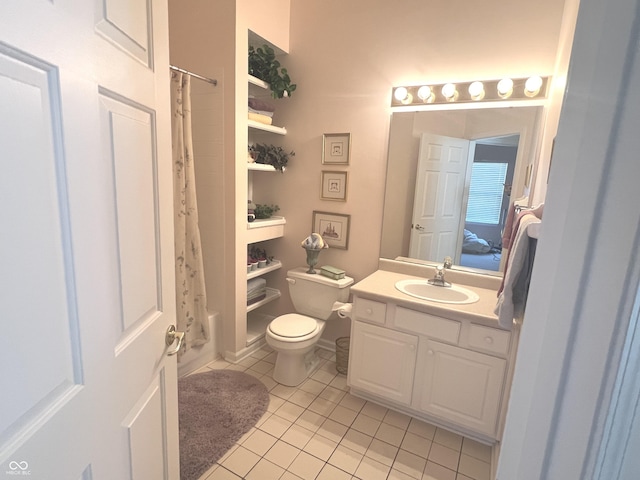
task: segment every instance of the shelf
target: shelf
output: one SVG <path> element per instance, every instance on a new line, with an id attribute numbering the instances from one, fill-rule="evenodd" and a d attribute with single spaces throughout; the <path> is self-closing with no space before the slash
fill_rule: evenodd
<path id="1" fill-rule="evenodd" d="M 284 234 L 284 226 L 286 223 L 285 217 L 273 216 L 268 219 L 257 219 L 252 222 L 247 222 L 247 244 L 282 237 Z"/>
<path id="2" fill-rule="evenodd" d="M 246 345 L 248 346 L 264 338 L 266 330 L 269 324 L 276 316 L 264 314 L 258 312 L 252 312 L 247 315 L 247 332 Z"/>
<path id="3" fill-rule="evenodd" d="M 247 228 L 251 230 L 252 229 L 256 229 L 268 227 L 276 225 L 283 225 L 287 223 L 285 217 L 279 216 L 273 216 L 267 219 L 257 219 L 252 222 L 248 222 Z"/>
<path id="4" fill-rule="evenodd" d="M 249 74 L 248 77 L 248 83 L 255 85 L 264 89 L 268 90 L 270 89 L 270 85 L 266 82 L 256 77 Z"/>
<path id="5" fill-rule="evenodd" d="M 250 312 L 276 299 L 280 298 L 281 294 L 279 290 L 268 287 L 266 289 L 266 297 L 262 300 L 247 306 L 247 312 Z"/>
<path id="6" fill-rule="evenodd" d="M 286 135 L 287 131 L 286 128 L 277 126 L 264 124 L 253 120 L 247 119 L 248 127 L 253 129 L 281 135 Z"/>
<path id="7" fill-rule="evenodd" d="M 276 169 L 272 165 L 256 163 L 255 162 L 249 163 L 248 161 L 247 166 L 248 170 L 255 171 L 276 172 Z M 286 167 L 283 167 L 283 171 L 286 171 Z"/>
<path id="8" fill-rule="evenodd" d="M 247 278 L 248 280 L 265 274 L 281 268 L 282 264 L 279 260 L 274 260 L 269 264 L 262 268 L 258 268 L 247 273 Z"/>

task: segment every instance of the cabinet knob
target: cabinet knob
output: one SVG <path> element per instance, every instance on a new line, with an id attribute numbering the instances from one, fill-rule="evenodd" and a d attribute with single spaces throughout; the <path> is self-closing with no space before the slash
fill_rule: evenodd
<path id="1" fill-rule="evenodd" d="M 428 350 L 427 353 L 428 355 L 432 356 L 434 354 L 433 350 Z"/>
<path id="2" fill-rule="evenodd" d="M 372 308 L 368 308 L 367 307 L 366 312 L 368 315 L 372 315 L 373 313 L 373 312 Z"/>
<path id="3" fill-rule="evenodd" d="M 493 344 L 494 341 L 492 337 L 488 336 L 486 337 L 485 338 L 485 343 L 489 344 L 489 345 Z"/>

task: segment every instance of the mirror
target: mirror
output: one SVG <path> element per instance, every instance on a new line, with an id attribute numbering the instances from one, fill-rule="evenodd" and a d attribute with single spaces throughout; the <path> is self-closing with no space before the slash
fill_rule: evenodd
<path id="1" fill-rule="evenodd" d="M 391 119 L 380 257 L 429 264 L 442 263 L 446 255 L 451 256 L 455 266 L 491 274 L 503 272 L 501 249 L 501 234 L 510 203 L 528 194 L 538 146 L 538 134 L 542 111 L 541 106 L 517 106 L 519 107 L 393 112 Z M 450 164 L 452 159 L 462 168 L 453 173 L 443 163 Z M 481 179 L 492 177 L 488 187 Z"/>

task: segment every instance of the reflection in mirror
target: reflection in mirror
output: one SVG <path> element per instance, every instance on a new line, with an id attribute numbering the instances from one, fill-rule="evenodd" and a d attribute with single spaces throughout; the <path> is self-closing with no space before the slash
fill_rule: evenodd
<path id="1" fill-rule="evenodd" d="M 538 129 L 542 107 L 521 107 L 405 112 L 394 112 L 391 119 L 381 248 L 380 257 L 432 264 L 441 262 L 449 255 L 458 267 L 495 273 L 502 272 L 501 237 L 509 206 L 513 201 L 528 195 L 538 142 Z"/>

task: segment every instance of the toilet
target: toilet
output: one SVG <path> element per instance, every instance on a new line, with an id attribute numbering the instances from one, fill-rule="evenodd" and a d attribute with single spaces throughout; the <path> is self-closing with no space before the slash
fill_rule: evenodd
<path id="1" fill-rule="evenodd" d="M 354 281 L 351 277 L 336 280 L 317 274 L 306 273 L 306 266 L 287 271 L 289 291 L 296 313 L 284 314 L 273 319 L 267 327 L 265 336 L 267 344 L 271 346 L 277 354 L 273 377 L 276 382 L 289 386 L 296 386 L 303 382 L 312 371 L 317 367 L 319 360 L 315 352 L 315 346 L 320 338 L 325 326 L 325 322 L 331 315 L 334 302 L 347 302 L 350 288 Z"/>

